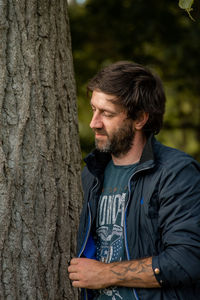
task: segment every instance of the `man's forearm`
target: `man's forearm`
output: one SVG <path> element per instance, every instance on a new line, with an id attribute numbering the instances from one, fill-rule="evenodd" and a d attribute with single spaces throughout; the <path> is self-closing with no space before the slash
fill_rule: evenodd
<path id="1" fill-rule="evenodd" d="M 128 261 L 116 262 L 106 264 L 92 259 L 82 258 L 76 258 L 71 260 L 71 263 L 68 269 L 70 278 L 74 287 L 77 287 L 93 289 L 100 289 L 105 288 L 111 286 L 120 286 L 131 287 L 156 288 L 160 287 L 160 286 L 155 277 L 152 268 L 152 257 L 148 258 Z"/>
<path id="2" fill-rule="evenodd" d="M 160 287 L 160 286 L 155 277 L 152 268 L 152 259 L 151 257 L 143 259 L 127 261 L 120 262 L 116 262 L 112 263 L 107 266 L 111 275 L 110 280 L 112 281 L 110 285 L 124 286 L 129 287 L 135 287 L 152 288 L 156 288 Z"/>

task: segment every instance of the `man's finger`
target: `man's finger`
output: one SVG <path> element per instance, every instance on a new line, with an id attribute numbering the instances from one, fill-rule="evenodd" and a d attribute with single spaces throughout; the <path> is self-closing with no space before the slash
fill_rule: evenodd
<path id="1" fill-rule="evenodd" d="M 74 273 L 77 272 L 77 267 L 76 266 L 78 265 L 70 265 L 68 268 L 68 272 L 70 273 Z"/>
<path id="2" fill-rule="evenodd" d="M 72 281 L 72 286 L 78 288 L 82 288 L 85 286 L 81 285 L 80 281 Z"/>
<path id="3" fill-rule="evenodd" d="M 75 281 L 79 280 L 79 278 L 78 273 L 70 273 L 69 276 L 70 280 Z"/>
<path id="4" fill-rule="evenodd" d="M 79 258 L 72 258 L 70 262 L 70 265 L 73 265 L 78 264 Z"/>

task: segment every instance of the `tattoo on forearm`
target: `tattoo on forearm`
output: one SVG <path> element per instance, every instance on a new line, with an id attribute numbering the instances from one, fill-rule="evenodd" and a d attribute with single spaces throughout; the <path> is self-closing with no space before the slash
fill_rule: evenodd
<path id="1" fill-rule="evenodd" d="M 132 281 L 133 280 L 141 281 L 140 275 L 142 275 L 152 272 L 152 265 L 149 259 L 140 259 L 142 260 L 137 260 L 124 262 L 121 264 L 117 263 L 113 263 L 111 267 L 111 272 L 116 275 L 118 280 L 125 280 L 131 277 Z"/>

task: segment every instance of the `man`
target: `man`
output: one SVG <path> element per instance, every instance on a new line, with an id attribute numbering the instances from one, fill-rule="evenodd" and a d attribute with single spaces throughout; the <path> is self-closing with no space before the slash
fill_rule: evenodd
<path id="1" fill-rule="evenodd" d="M 160 79 L 148 69 L 140 65 L 129 62 L 118 62 L 103 69 L 89 82 L 88 90 L 92 92 L 91 103 L 93 115 L 90 125 L 95 134 L 96 149 L 85 159 L 86 165 L 83 171 L 83 177 L 84 203 L 80 223 L 78 242 L 78 258 L 72 259 L 68 269 L 70 278 L 74 287 L 84 288 L 85 299 L 140 299 L 145 300 L 200 299 L 200 166 L 194 159 L 180 151 L 162 145 L 153 137 L 161 130 L 165 105 L 165 96 Z"/>

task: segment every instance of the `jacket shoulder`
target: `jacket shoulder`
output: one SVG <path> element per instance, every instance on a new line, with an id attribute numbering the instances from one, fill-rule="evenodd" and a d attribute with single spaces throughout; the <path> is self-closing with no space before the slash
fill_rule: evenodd
<path id="1" fill-rule="evenodd" d="M 193 157 L 182 151 L 171 147 L 166 146 L 156 141 L 154 144 L 154 150 L 155 160 L 157 164 L 158 164 L 166 170 L 183 168 L 190 164 L 194 165 L 200 172 L 200 165 Z"/>

